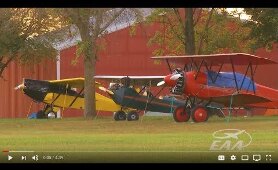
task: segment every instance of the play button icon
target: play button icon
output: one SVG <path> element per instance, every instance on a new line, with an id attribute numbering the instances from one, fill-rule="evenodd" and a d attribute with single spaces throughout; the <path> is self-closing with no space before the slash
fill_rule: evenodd
<path id="1" fill-rule="evenodd" d="M 14 159 L 13 158 L 13 157 L 9 155 L 8 156 L 8 160 Z"/>

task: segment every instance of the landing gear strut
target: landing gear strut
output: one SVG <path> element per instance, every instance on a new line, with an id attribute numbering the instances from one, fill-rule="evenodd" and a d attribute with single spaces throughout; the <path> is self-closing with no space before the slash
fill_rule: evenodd
<path id="1" fill-rule="evenodd" d="M 37 114 L 37 118 L 40 119 L 55 118 L 57 118 L 57 113 L 53 111 L 53 107 L 49 105 L 46 105 L 43 110 L 39 110 Z"/>

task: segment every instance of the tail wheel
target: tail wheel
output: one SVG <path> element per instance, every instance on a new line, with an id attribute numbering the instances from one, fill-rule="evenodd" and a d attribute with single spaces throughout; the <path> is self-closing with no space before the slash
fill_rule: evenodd
<path id="1" fill-rule="evenodd" d="M 119 121 L 127 120 L 126 119 L 126 113 L 123 111 L 118 111 L 114 113 L 114 120 Z"/>
<path id="2" fill-rule="evenodd" d="M 203 106 L 196 106 L 192 111 L 192 120 L 195 122 L 204 122 L 208 120 L 209 114 L 208 109 Z"/>
<path id="3" fill-rule="evenodd" d="M 184 108 L 186 107 L 181 106 L 179 107 L 177 107 L 173 113 L 173 117 L 176 122 L 186 122 L 190 119 L 190 115 L 188 109 Z"/>
<path id="4" fill-rule="evenodd" d="M 130 121 L 135 121 L 139 119 L 139 114 L 135 111 L 131 111 L 127 113 L 127 120 Z"/>

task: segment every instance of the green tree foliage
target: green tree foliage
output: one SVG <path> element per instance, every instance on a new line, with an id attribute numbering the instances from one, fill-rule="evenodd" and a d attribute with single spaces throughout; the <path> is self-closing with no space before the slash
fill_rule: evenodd
<path id="1" fill-rule="evenodd" d="M 196 50 L 194 54 L 208 54 L 226 52 L 248 52 L 250 43 L 246 36 L 250 31 L 250 29 L 242 26 L 244 23 L 238 18 L 229 16 L 225 10 L 221 9 L 193 9 L 193 15 L 194 23 L 193 21 Z M 185 51 L 187 44 L 185 37 L 186 30 L 184 24 L 185 19 L 184 9 L 177 9 L 165 8 L 163 9 L 156 9 L 148 19 L 148 23 L 154 23 L 152 22 L 160 23 L 160 30 L 157 31 L 153 37 L 151 37 L 148 43 L 149 46 L 155 45 L 157 48 L 153 51 L 153 55 L 182 55 L 186 53 Z"/>
<path id="2" fill-rule="evenodd" d="M 198 48 L 198 54 L 209 54 L 227 52 L 250 52 L 249 46 L 251 42 L 247 37 L 247 36 L 251 29 L 243 27 L 244 22 L 237 17 L 233 17 L 225 13 L 216 10 L 211 14 L 211 18 L 209 21 L 208 19 L 210 16 L 210 11 L 202 11 L 203 15 L 200 19 L 199 23 L 196 24 L 196 30 L 195 35 L 197 40 Z"/>
<path id="3" fill-rule="evenodd" d="M 22 63 L 36 63 L 40 61 L 45 58 L 55 58 L 56 52 L 49 41 L 49 40 L 43 38 L 39 38 L 38 35 L 42 35 L 48 32 L 57 28 L 57 25 L 55 21 L 51 20 L 51 22 L 45 22 L 45 20 L 50 20 L 46 13 L 36 9 L 20 9 L 2 8 L 0 11 L 0 68 L 0 75 L 2 78 L 2 73 L 11 61 L 16 60 L 20 61 Z"/>
<path id="4" fill-rule="evenodd" d="M 244 8 L 244 10 L 247 14 L 251 16 L 251 20 L 247 22 L 245 26 L 250 28 L 252 30 L 251 31 L 248 38 L 252 39 L 253 41 L 252 45 L 252 49 L 256 49 L 260 47 L 272 47 L 272 44 L 278 42 L 278 9 L 276 8 Z"/>

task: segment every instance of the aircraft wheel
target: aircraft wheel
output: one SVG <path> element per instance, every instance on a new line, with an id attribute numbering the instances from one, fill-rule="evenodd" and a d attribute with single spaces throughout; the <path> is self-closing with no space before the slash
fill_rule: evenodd
<path id="1" fill-rule="evenodd" d="M 139 120 L 139 114 L 135 111 L 131 111 L 127 113 L 127 120 L 130 121 L 135 121 Z"/>
<path id="2" fill-rule="evenodd" d="M 207 108 L 203 106 L 196 106 L 192 111 L 192 119 L 193 121 L 198 123 L 199 122 L 203 122 L 207 121 L 209 116 L 209 112 Z"/>
<path id="3" fill-rule="evenodd" d="M 114 120 L 117 121 L 121 121 L 126 120 L 126 113 L 123 111 L 118 111 L 114 113 Z"/>
<path id="4" fill-rule="evenodd" d="M 57 118 L 57 113 L 51 110 L 51 112 L 50 110 L 47 114 L 47 118 L 50 119 Z"/>
<path id="5" fill-rule="evenodd" d="M 189 120 L 190 116 L 188 109 L 185 109 L 184 106 L 179 106 L 181 107 L 178 107 L 174 110 L 173 115 L 173 117 L 176 122 L 187 122 Z"/>

